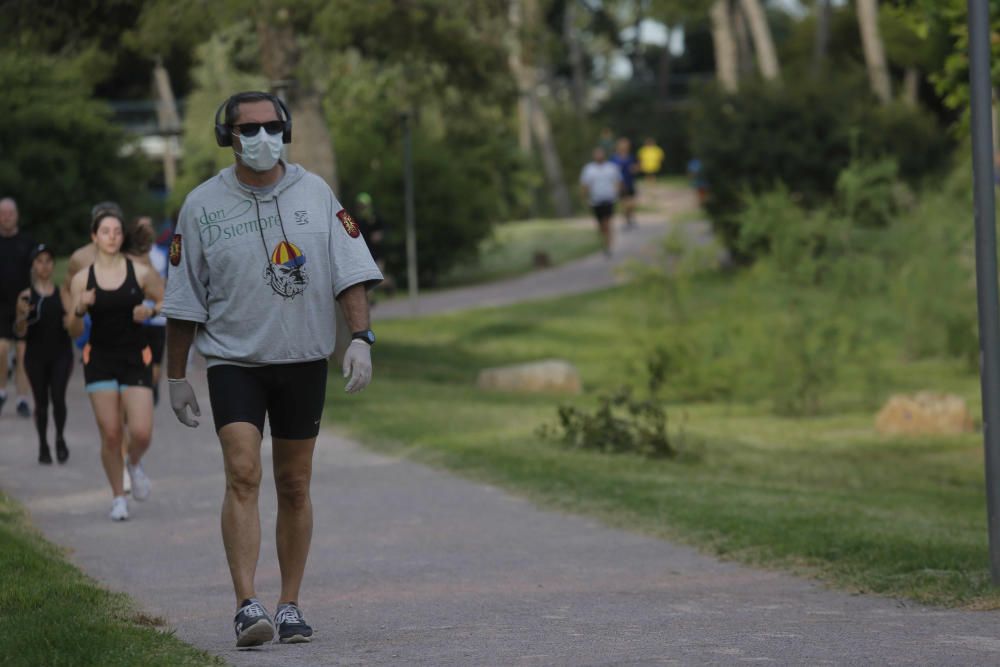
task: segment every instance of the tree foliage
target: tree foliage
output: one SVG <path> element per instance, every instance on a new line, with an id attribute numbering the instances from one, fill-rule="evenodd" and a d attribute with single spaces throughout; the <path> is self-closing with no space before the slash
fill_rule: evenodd
<path id="1" fill-rule="evenodd" d="M 127 211 L 136 211 L 145 197 L 146 170 L 144 161 L 136 155 L 123 132 L 110 121 L 110 109 L 103 103 L 92 98 L 92 90 L 83 71 L 89 62 L 87 58 L 77 60 L 0 50 L 0 87 L 3 91 L 0 108 L 4 121 L 0 126 L 0 144 L 4 157 L 0 162 L 0 193 L 17 199 L 24 225 L 38 240 L 51 244 L 57 253 L 67 253 L 88 239 L 89 210 L 96 201 L 112 199 L 121 202 Z"/>

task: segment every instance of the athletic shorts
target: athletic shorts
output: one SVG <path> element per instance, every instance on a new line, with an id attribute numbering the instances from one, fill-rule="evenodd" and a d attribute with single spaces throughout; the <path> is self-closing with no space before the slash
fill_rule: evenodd
<path id="1" fill-rule="evenodd" d="M 129 351 L 103 351 L 88 343 L 83 349 L 82 357 L 84 366 L 84 376 L 87 393 L 103 391 L 121 391 L 129 387 L 152 387 L 152 353 L 148 345 L 140 349 Z"/>
<path id="2" fill-rule="evenodd" d="M 272 437 L 286 439 L 309 439 L 318 436 L 325 399 L 327 376 L 327 359 L 300 363 L 247 367 L 223 364 L 210 367 L 207 373 L 210 399 L 216 431 L 231 423 L 246 422 L 253 424 L 262 435 L 266 414 Z"/>
<path id="3" fill-rule="evenodd" d="M 609 219 L 613 216 L 614 210 L 614 202 L 602 202 L 593 205 L 592 210 L 595 217 L 598 221 L 605 219 Z"/>
<path id="4" fill-rule="evenodd" d="M 636 194 L 636 188 L 635 183 L 630 184 L 632 185 L 627 184 L 623 184 L 623 197 L 634 197 Z"/>
<path id="5" fill-rule="evenodd" d="M 155 365 L 161 365 L 163 359 L 165 347 L 165 326 L 146 326 L 148 337 L 148 344 L 152 353 L 152 363 Z"/>

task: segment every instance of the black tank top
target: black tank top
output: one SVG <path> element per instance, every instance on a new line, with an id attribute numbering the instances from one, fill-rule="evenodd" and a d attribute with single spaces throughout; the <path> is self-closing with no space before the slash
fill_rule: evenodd
<path id="1" fill-rule="evenodd" d="M 144 296 L 136 278 L 132 261 L 126 258 L 127 273 L 124 282 L 115 290 L 105 290 L 98 286 L 93 264 L 89 270 L 87 289 L 96 289 L 95 302 L 89 309 L 91 319 L 90 344 L 107 352 L 130 352 L 145 347 L 147 340 L 141 324 L 133 321 L 133 308 L 143 302 Z"/>
<path id="2" fill-rule="evenodd" d="M 59 289 L 56 285 L 53 294 L 48 296 L 43 296 L 32 287 L 30 293 L 30 310 L 28 316 L 28 329 L 25 337 L 28 353 L 33 357 L 52 358 L 67 352 L 71 352 L 71 340 L 65 328 L 63 319 L 65 314 L 59 293 Z"/>

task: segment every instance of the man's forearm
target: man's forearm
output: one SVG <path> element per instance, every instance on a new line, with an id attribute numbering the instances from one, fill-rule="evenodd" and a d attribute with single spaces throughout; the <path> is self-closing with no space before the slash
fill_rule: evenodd
<path id="1" fill-rule="evenodd" d="M 358 284 L 345 289 L 337 298 L 347 323 L 352 332 L 364 331 L 370 327 L 369 308 L 365 285 Z"/>
<path id="2" fill-rule="evenodd" d="M 196 332 L 197 323 L 192 321 L 173 319 L 168 318 L 166 328 L 167 372 L 167 379 L 185 378 L 186 373 L 188 354 Z"/>

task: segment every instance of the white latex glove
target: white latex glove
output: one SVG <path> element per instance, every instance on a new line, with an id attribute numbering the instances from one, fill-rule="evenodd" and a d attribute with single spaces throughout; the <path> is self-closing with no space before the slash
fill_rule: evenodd
<path id="1" fill-rule="evenodd" d="M 186 409 L 190 408 L 194 416 L 200 416 L 200 409 L 193 389 L 186 379 L 172 379 L 168 378 L 168 383 L 170 403 L 173 410 L 179 421 L 183 424 L 189 427 L 197 427 L 200 423 L 188 415 Z"/>
<path id="2" fill-rule="evenodd" d="M 355 339 L 349 345 L 344 355 L 343 362 L 343 377 L 351 376 L 344 390 L 349 393 L 356 393 L 361 391 L 370 383 L 372 376 L 372 365 L 369 344 L 361 340 Z"/>

